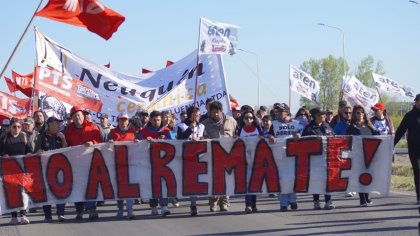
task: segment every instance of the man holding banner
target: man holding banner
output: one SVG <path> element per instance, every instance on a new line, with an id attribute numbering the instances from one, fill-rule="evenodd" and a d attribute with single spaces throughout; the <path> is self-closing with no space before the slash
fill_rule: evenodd
<path id="1" fill-rule="evenodd" d="M 99 130 L 96 125 L 91 122 L 85 120 L 82 108 L 78 106 L 73 106 L 70 112 L 71 117 L 73 122 L 67 127 L 65 134 L 66 140 L 69 146 L 85 145 L 88 146 L 102 142 L 102 137 Z M 87 204 L 87 209 L 89 213 L 89 220 L 95 220 L 98 218 L 98 214 L 96 212 L 96 201 L 88 201 Z M 75 202 L 76 212 L 76 220 L 81 220 L 83 216 L 83 212 L 85 204 L 85 202 Z"/>

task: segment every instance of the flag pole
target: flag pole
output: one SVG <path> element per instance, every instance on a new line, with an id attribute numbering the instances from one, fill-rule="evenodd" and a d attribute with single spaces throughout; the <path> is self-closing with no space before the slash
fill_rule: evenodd
<path id="1" fill-rule="evenodd" d="M 40 0 L 40 1 L 36 9 L 31 18 L 24 31 L 19 40 L 14 48 L 14 49 L 12 52 L 0 74 L 0 78 L 2 78 L 5 72 L 13 57 L 24 37 L 35 16 L 35 13 L 38 12 L 39 9 L 41 5 L 44 0 Z"/>
<path id="2" fill-rule="evenodd" d="M 199 25 L 198 37 L 197 50 L 196 65 L 195 74 L 195 78 L 194 95 L 194 108 L 196 107 L 197 93 L 198 74 L 199 57 L 200 43 L 201 23 L 201 18 L 200 16 Z"/>

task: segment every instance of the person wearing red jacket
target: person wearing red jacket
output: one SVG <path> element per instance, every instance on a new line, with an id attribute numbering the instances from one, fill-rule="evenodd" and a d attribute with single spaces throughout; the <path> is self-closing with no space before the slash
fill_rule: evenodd
<path id="1" fill-rule="evenodd" d="M 109 143 L 113 143 L 116 141 L 130 141 L 139 142 L 138 133 L 133 127 L 129 127 L 129 119 L 128 114 L 124 113 L 120 113 L 117 118 L 118 126 L 115 128 L 111 129 L 106 139 Z M 136 217 L 133 211 L 133 199 L 126 199 L 127 217 L 130 220 Z M 123 217 L 124 213 L 124 200 L 117 200 L 117 204 L 118 210 L 117 217 Z"/>
<path id="2" fill-rule="evenodd" d="M 69 124 L 65 132 L 65 136 L 68 146 L 76 146 L 81 145 L 90 146 L 102 142 L 102 137 L 100 132 L 96 125 L 89 121 L 85 120 L 82 108 L 78 106 L 73 106 L 70 111 L 70 115 L 73 122 Z M 85 204 L 87 204 L 87 209 L 89 213 L 89 220 L 95 220 L 99 217 L 96 211 L 96 201 L 90 201 Z M 83 213 L 85 202 L 75 202 L 76 212 L 76 220 L 81 220 L 83 217 Z"/>

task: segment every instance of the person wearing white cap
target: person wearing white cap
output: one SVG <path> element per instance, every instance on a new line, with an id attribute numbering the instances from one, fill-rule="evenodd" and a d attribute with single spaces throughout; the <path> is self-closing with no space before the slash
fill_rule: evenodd
<path id="1" fill-rule="evenodd" d="M 120 113 L 117 118 L 118 124 L 116 128 L 111 129 L 107 137 L 107 142 L 113 143 L 116 141 L 130 141 L 139 142 L 138 135 L 135 129 L 129 126 L 129 116 L 125 113 Z M 127 217 L 129 219 L 135 219 L 135 216 L 133 212 L 133 199 L 126 199 Z M 118 200 L 117 203 L 118 210 L 117 217 L 123 217 L 124 211 L 124 200 Z"/>

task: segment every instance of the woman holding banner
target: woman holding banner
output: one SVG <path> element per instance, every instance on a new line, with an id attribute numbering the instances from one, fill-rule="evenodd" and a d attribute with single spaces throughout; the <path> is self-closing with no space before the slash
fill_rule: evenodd
<path id="1" fill-rule="evenodd" d="M 320 109 L 322 108 L 314 108 L 310 110 L 310 113 L 313 119 L 305 128 L 303 132 L 302 136 L 308 136 L 312 135 L 327 136 L 334 135 L 334 133 L 332 129 L 326 121 L 326 112 L 322 110 Z M 324 195 L 325 201 L 324 209 L 328 210 L 336 208 L 333 204 L 331 199 L 331 195 L 327 194 Z M 321 209 L 321 205 L 319 199 L 319 194 L 313 194 L 314 210 L 319 210 Z"/>
<path id="2" fill-rule="evenodd" d="M 23 123 L 17 118 L 12 118 L 10 121 L 10 127 L 11 127 L 10 131 L 3 136 L 0 142 L 0 149 L 3 156 L 2 158 L 9 158 L 9 156 L 20 155 L 24 155 L 31 152 L 30 148 L 26 134 L 22 130 Z M 29 224 L 30 222 L 26 215 L 26 209 L 20 211 L 20 218 L 21 216 L 20 224 Z M 11 213 L 12 218 L 11 219 L 10 224 L 15 225 L 19 223 L 17 216 L 17 211 Z"/>
<path id="3" fill-rule="evenodd" d="M 247 110 L 249 111 L 244 112 L 242 116 L 241 117 L 241 122 L 239 123 L 243 124 L 238 128 L 237 135 L 239 137 L 257 137 L 264 138 L 262 130 L 258 124 L 257 119 L 252 110 Z M 253 213 L 258 211 L 256 205 L 257 200 L 257 196 L 254 194 L 249 194 L 245 195 L 245 201 L 246 205 L 245 209 L 245 213 L 250 214 L 248 213 Z M 247 168 L 252 169 L 251 165 Z"/>
<path id="4" fill-rule="evenodd" d="M 351 123 L 347 129 L 346 132 L 347 135 L 379 135 L 379 132 L 374 128 L 372 124 L 368 118 L 366 113 L 363 107 L 359 105 L 355 105 L 353 108 L 352 118 L 351 119 Z M 366 207 L 372 203 L 371 199 L 369 199 L 369 193 L 359 193 L 360 201 L 360 206 L 362 207 Z"/>

